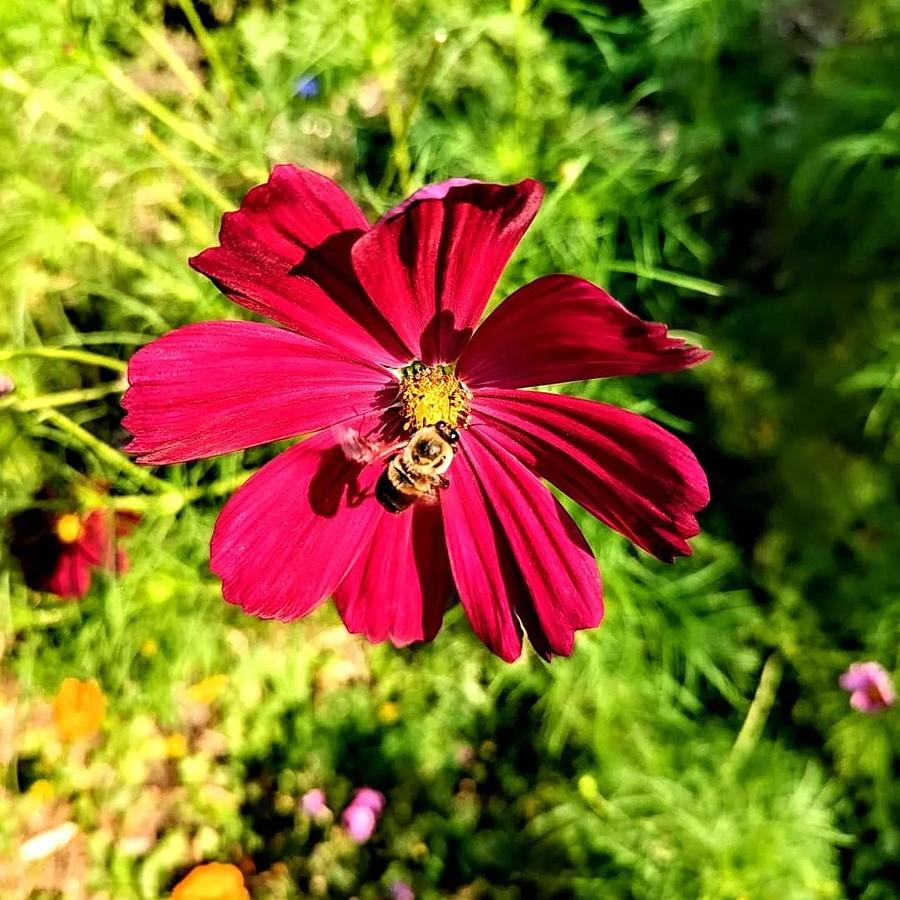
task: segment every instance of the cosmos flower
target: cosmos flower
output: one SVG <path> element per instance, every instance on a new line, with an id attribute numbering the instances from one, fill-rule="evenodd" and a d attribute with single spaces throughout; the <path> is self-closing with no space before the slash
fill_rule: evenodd
<path id="1" fill-rule="evenodd" d="M 498 279 L 539 207 L 544 190 L 532 179 L 508 186 L 461 179 L 426 186 L 371 225 L 345 192 L 324 176 L 292 166 L 276 166 L 268 182 L 249 191 L 239 211 L 224 216 L 219 245 L 190 260 L 235 302 L 283 327 L 243 321 L 204 322 L 177 329 L 138 351 L 129 363 L 125 426 L 134 435 L 129 449 L 144 464 L 174 463 L 221 454 L 298 435 L 310 435 L 264 466 L 226 502 L 211 543 L 211 569 L 222 578 L 225 599 L 260 617 L 292 620 L 307 614 L 331 594 L 348 630 L 401 645 L 436 637 L 450 593 L 457 594 L 478 637 L 506 661 L 520 656 L 523 630 L 544 658 L 571 653 L 575 631 L 596 626 L 602 617 L 601 582 L 590 548 L 544 480 L 636 544 L 664 560 L 691 553 L 687 540 L 699 531 L 694 514 L 708 502 L 707 478 L 683 442 L 641 416 L 598 401 L 524 389 L 600 377 L 676 371 L 699 363 L 710 355 L 629 312 L 602 289 L 576 276 L 550 274 L 518 289 L 478 325 Z M 391 512 L 374 494 L 388 464 L 418 429 L 444 421 L 460 432 L 444 490 L 400 513 Z"/>
<path id="2" fill-rule="evenodd" d="M 68 741 L 91 737 L 99 731 L 105 717 L 107 701 L 97 681 L 93 679 L 85 681 L 70 677 L 64 679 L 52 703 L 54 724 L 61 740 Z"/>
<path id="3" fill-rule="evenodd" d="M 235 865 L 221 863 L 208 863 L 193 868 L 189 874 L 176 885 L 171 895 L 171 900 L 250 900 L 250 895 L 245 885 L 243 874 Z"/>
<path id="4" fill-rule="evenodd" d="M 350 803 L 342 815 L 342 824 L 352 839 L 359 844 L 365 843 L 371 838 L 384 807 L 385 801 L 384 795 L 372 788 L 363 788 L 356 791 Z"/>
<path id="5" fill-rule="evenodd" d="M 11 552 L 20 562 L 26 584 L 34 590 L 52 593 L 64 599 L 78 599 L 84 596 L 90 587 L 93 569 L 122 573 L 127 570 L 129 562 L 125 549 L 116 541 L 131 532 L 139 517 L 132 513 L 96 509 L 86 512 L 69 511 L 59 512 L 35 507 L 21 512 L 11 518 Z"/>
<path id="6" fill-rule="evenodd" d="M 872 661 L 851 664 L 848 670 L 840 676 L 840 686 L 851 694 L 850 703 L 853 708 L 863 713 L 874 713 L 882 711 L 894 704 L 896 697 L 888 671 L 879 663 Z"/>

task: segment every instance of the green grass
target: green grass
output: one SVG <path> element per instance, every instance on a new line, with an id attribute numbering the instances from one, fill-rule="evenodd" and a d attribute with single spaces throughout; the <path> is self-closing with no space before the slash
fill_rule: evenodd
<path id="1" fill-rule="evenodd" d="M 13 560 L 2 556 L 0 894 L 60 897 L 62 875 L 17 863 L 20 837 L 71 819 L 82 833 L 60 856 L 87 897 L 160 898 L 197 861 L 253 859 L 253 897 L 387 897 L 393 880 L 409 881 L 419 897 L 752 898 L 893 898 L 900 831 L 896 783 L 897 711 L 872 719 L 851 711 L 836 678 L 851 661 L 872 658 L 897 671 L 900 598 L 897 461 L 900 445 L 900 7 L 895 0 L 856 0 L 831 6 L 795 0 L 647 0 L 528 2 L 341 0 L 307 3 L 76 0 L 65 5 L 8 0 L 0 6 L 0 372 L 12 374 L 18 390 L 0 401 L 0 516 L 26 508 L 42 484 L 72 485 L 85 475 L 108 485 L 116 505 L 141 509 L 143 521 L 127 543 L 133 567 L 118 580 L 100 577 L 83 603 L 67 604 L 26 590 Z M 124 362 L 136 347 L 185 322 L 242 315 L 185 262 L 214 241 L 220 217 L 278 161 L 308 165 L 338 179 L 374 217 L 423 182 L 458 175 L 506 181 L 536 176 L 548 187 L 543 209 L 505 274 L 496 298 L 540 274 L 565 270 L 602 283 L 638 314 L 667 321 L 716 351 L 710 364 L 681 375 L 581 384 L 570 390 L 636 409 L 683 433 L 709 471 L 714 495 L 694 557 L 668 568 L 576 512 L 603 568 L 608 615 L 600 630 L 580 636 L 574 657 L 547 665 L 530 655 L 509 667 L 487 654 L 456 607 L 432 646 L 376 649 L 346 634 L 328 605 L 300 624 L 257 623 L 225 604 L 207 567 L 210 530 L 225 495 L 276 448 L 146 472 L 125 458 L 117 397 Z M 64 676 L 97 677 L 110 701 L 104 730 L 84 758 L 57 743 L 46 707 Z M 374 840 L 361 849 L 296 812 L 303 791 L 321 785 L 336 812 L 361 783 L 384 790 L 389 803 Z M 186 701 L 186 687 L 214 673 L 228 673 L 228 686 L 209 708 Z M 185 757 L 166 758 L 163 739 L 177 733 L 188 739 Z M 301 75 L 319 78 L 317 98 L 292 96 Z M 54 799 L 41 800 L 30 787 L 49 780 Z"/>

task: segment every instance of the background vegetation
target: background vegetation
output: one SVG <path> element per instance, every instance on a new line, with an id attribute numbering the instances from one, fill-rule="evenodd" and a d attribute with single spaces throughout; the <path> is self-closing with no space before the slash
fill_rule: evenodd
<path id="1" fill-rule="evenodd" d="M 0 6 L 0 261 L 3 274 L 0 367 L 18 386 L 0 405 L 0 515 L 27 508 L 42 484 L 73 485 L 84 474 L 109 485 L 114 504 L 140 508 L 144 518 L 127 543 L 133 565 L 121 578 L 98 577 L 83 603 L 28 592 L 12 559 L 2 560 L 0 891 L 4 897 L 163 897 L 190 866 L 210 858 L 242 862 L 254 897 L 387 897 L 398 880 L 423 897 L 779 898 L 898 897 L 897 711 L 869 717 L 852 711 L 836 679 L 852 660 L 875 659 L 897 672 L 900 613 L 900 8 L 896 0 L 302 0 L 138 0 L 5 0 Z M 350 638 L 328 607 L 300 625 L 259 624 L 224 604 L 206 566 L 211 525 L 231 482 L 272 455 L 272 448 L 140 475 L 113 449 L 122 445 L 119 362 L 156 335 L 189 321 L 240 315 L 185 259 L 214 242 L 220 216 L 278 161 L 309 165 L 340 180 L 374 216 L 418 184 L 452 175 L 545 181 L 549 197 L 500 287 L 506 290 L 554 269 L 577 273 L 605 285 L 633 310 L 694 333 L 717 354 L 711 363 L 682 375 L 582 384 L 572 390 L 630 406 L 683 433 L 710 472 L 713 496 L 693 558 L 667 568 L 581 515 L 604 572 L 609 618 L 566 661 L 501 664 L 475 641 L 457 608 L 434 644 L 400 651 Z M 101 733 L 89 743 L 60 744 L 47 704 L 66 676 L 97 679 L 109 703 Z M 358 847 L 336 826 L 312 821 L 297 808 L 304 791 L 321 786 L 336 815 L 359 785 L 378 787 L 388 800 L 373 840 Z M 17 855 L 21 838 L 67 821 L 79 832 L 61 851 L 29 867 Z"/>

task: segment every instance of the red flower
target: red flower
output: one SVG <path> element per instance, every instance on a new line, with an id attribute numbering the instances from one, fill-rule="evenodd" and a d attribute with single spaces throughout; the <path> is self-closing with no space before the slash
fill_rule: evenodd
<path id="1" fill-rule="evenodd" d="M 11 552 L 20 562 L 26 584 L 34 590 L 49 592 L 65 599 L 78 599 L 83 597 L 90 587 L 92 570 L 99 568 L 112 572 L 124 572 L 128 566 L 127 552 L 114 540 L 130 532 L 137 520 L 135 514 L 96 509 L 83 514 L 71 511 L 60 513 L 34 508 L 19 513 L 11 519 Z"/>
<path id="2" fill-rule="evenodd" d="M 576 277 L 551 274 L 519 289 L 475 330 L 499 277 L 539 207 L 543 188 L 531 179 L 510 186 L 457 179 L 423 188 L 371 226 L 348 196 L 331 181 L 311 171 L 279 165 L 266 184 L 249 191 L 239 211 L 224 216 L 219 245 L 190 260 L 234 301 L 286 327 L 236 321 L 189 324 L 142 348 L 130 361 L 125 425 L 135 437 L 129 448 L 143 463 L 175 463 L 317 431 L 264 466 L 227 503 L 215 527 L 210 566 L 222 578 L 224 598 L 252 614 L 289 620 L 305 615 L 332 593 L 348 630 L 401 644 L 435 637 L 453 584 L 480 639 L 507 661 L 520 655 L 523 627 L 541 656 L 571 653 L 575 630 L 597 626 L 602 616 L 601 586 L 595 560 L 575 524 L 542 481 L 546 479 L 600 519 L 663 560 L 691 552 L 686 540 L 699 532 L 694 513 L 709 501 L 706 479 L 694 456 L 679 440 L 641 416 L 602 403 L 521 388 L 616 375 L 673 371 L 700 363 L 710 354 L 668 336 L 664 325 L 639 320 L 597 286 Z M 374 493 L 389 461 L 419 427 L 440 421 L 459 428 L 460 439 L 438 503 L 415 503 L 399 515 L 389 511 Z"/>

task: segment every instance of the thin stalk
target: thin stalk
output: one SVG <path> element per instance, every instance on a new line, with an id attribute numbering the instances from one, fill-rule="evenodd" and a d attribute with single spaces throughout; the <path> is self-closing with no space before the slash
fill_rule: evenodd
<path id="1" fill-rule="evenodd" d="M 154 476 L 131 461 L 123 454 L 96 437 L 58 410 L 50 408 L 42 411 L 41 420 L 52 425 L 64 434 L 74 439 L 80 444 L 94 452 L 98 458 L 155 492 L 172 492 L 170 485 Z"/>
<path id="2" fill-rule="evenodd" d="M 766 661 L 763 667 L 758 685 L 746 717 L 729 755 L 728 763 L 731 767 L 738 765 L 750 755 L 758 742 L 776 697 L 783 671 L 781 659 L 777 653 L 773 653 Z"/>
<path id="3" fill-rule="evenodd" d="M 179 299 L 190 302 L 196 299 L 196 292 L 161 267 L 151 262 L 122 243 L 117 241 L 100 231 L 92 221 L 82 214 L 75 213 L 71 229 L 72 234 L 75 239 L 91 245 L 115 259 L 157 281 L 163 281 L 170 285 L 173 295 Z"/>
<path id="4" fill-rule="evenodd" d="M 448 37 L 447 32 L 439 30 L 434 33 L 430 53 L 417 84 L 416 89 L 407 107 L 403 110 L 396 92 L 392 95 L 387 111 L 389 128 L 392 134 L 393 146 L 390 161 L 382 180 L 381 189 L 386 189 L 396 172 L 399 179 L 401 188 L 404 193 L 409 193 L 410 189 L 411 158 L 408 137 L 413 121 L 438 64 L 440 52 Z"/>
<path id="5" fill-rule="evenodd" d="M 21 96 L 37 98 L 43 108 L 59 122 L 72 130 L 77 130 L 80 124 L 77 118 L 64 106 L 58 102 L 50 92 L 33 86 L 12 69 L 5 69 L 0 72 L 0 87 L 4 88 Z"/>
<path id="6" fill-rule="evenodd" d="M 219 159 L 224 158 L 224 154 L 202 129 L 185 120 L 164 106 L 149 94 L 134 83 L 119 67 L 100 57 L 93 61 L 96 68 L 110 84 L 167 127 L 205 152 Z"/>
<path id="7" fill-rule="evenodd" d="M 245 483 L 255 472 L 255 470 L 242 472 L 236 475 L 221 479 L 208 485 L 185 489 L 182 493 L 186 501 L 190 501 L 204 497 L 211 497 L 220 496 L 231 493 Z"/>
<path id="8" fill-rule="evenodd" d="M 215 100 L 200 80 L 174 49 L 163 33 L 159 33 L 134 15 L 133 20 L 134 26 L 144 40 L 159 56 L 169 67 L 185 88 L 191 97 L 199 101 L 210 115 L 215 115 L 217 111 Z"/>
<path id="9" fill-rule="evenodd" d="M 724 286 L 707 280 L 667 270 L 649 267 L 641 264 L 612 260 L 602 264 L 609 271 L 634 275 L 638 277 L 669 284 L 683 289 L 716 297 L 722 297 L 725 292 Z"/>
<path id="10" fill-rule="evenodd" d="M 235 203 L 226 197 L 207 179 L 201 174 L 188 162 L 179 156 L 155 134 L 150 126 L 141 127 L 140 133 L 149 145 L 171 164 L 173 168 L 210 200 L 223 212 L 235 209 Z"/>
<path id="11" fill-rule="evenodd" d="M 23 357 L 32 357 L 64 360 L 102 367 L 120 373 L 125 373 L 128 364 L 118 359 L 89 351 L 79 349 L 56 347 L 24 347 L 4 351 L 0 351 L 0 361 L 8 360 Z"/>
<path id="12" fill-rule="evenodd" d="M 215 43 L 200 19 L 192 0 L 178 0 L 178 4 L 185 15 L 202 49 L 208 60 L 217 80 L 221 83 L 224 92 L 229 100 L 234 96 L 233 82 Z"/>
<path id="13" fill-rule="evenodd" d="M 141 512 L 152 509 L 174 515 L 186 504 L 202 498 L 223 496 L 231 493 L 241 486 L 254 474 L 254 470 L 219 480 L 210 484 L 184 489 L 171 488 L 165 493 L 150 496 L 144 495 L 123 495 L 106 498 L 105 505 L 113 509 L 126 510 Z"/>
<path id="14" fill-rule="evenodd" d="M 0 411 L 8 409 L 20 413 L 49 408 L 54 408 L 88 402 L 105 397 L 111 394 L 123 392 L 127 386 L 122 380 L 113 383 L 105 384 L 89 388 L 75 389 L 45 394 L 31 398 L 21 399 L 10 396 L 0 400 Z"/>

